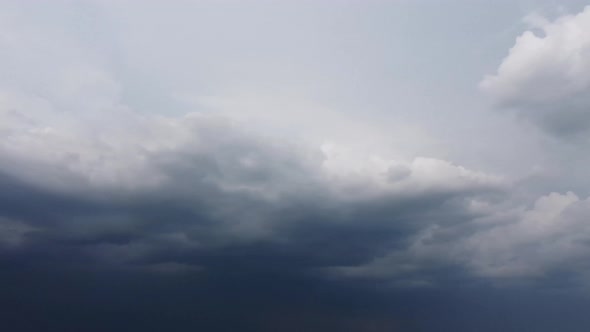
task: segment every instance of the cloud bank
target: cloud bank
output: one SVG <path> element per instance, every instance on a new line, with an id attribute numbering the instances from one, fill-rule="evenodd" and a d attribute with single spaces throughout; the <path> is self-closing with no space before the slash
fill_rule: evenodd
<path id="1" fill-rule="evenodd" d="M 590 324 L 574 309 L 586 307 L 588 299 L 577 295 L 588 289 L 590 231 L 586 221 L 590 207 L 586 192 L 562 188 L 575 181 L 574 174 L 535 186 L 530 184 L 544 175 L 508 176 L 445 156 L 445 152 L 420 148 L 431 138 L 405 123 L 372 122 L 366 117 L 299 99 L 298 93 L 265 96 L 257 86 L 240 89 L 240 83 L 219 89 L 232 67 L 219 60 L 223 75 L 213 75 L 215 65 L 200 72 L 185 59 L 177 64 L 157 57 L 181 52 L 168 40 L 166 48 L 140 58 L 149 39 L 141 27 L 159 14 L 157 5 L 138 18 L 131 15 L 136 8 L 127 4 L 94 4 L 66 5 L 72 12 L 46 14 L 29 6 L 7 6 L 0 14 L 0 108 L 0 279 L 6 281 L 0 292 L 0 315 L 11 330 L 37 331 L 61 325 L 64 330 L 78 330 L 89 320 L 93 325 L 82 330 L 145 330 L 290 331 L 409 331 L 438 330 L 441 323 L 449 330 L 506 330 L 496 308 L 515 308 L 526 321 L 534 321 L 538 310 L 554 313 L 560 308 L 577 324 Z M 577 15 L 562 16 L 553 21 L 529 15 L 530 29 L 519 36 L 495 74 L 484 77 L 479 86 L 499 108 L 506 108 L 553 136 L 583 138 L 589 126 L 588 111 L 590 6 Z M 565 173 L 571 163 L 546 148 L 546 160 Z M 121 30 L 121 40 L 142 40 L 141 45 L 114 42 L 102 25 Z M 79 31 L 70 31 L 80 17 L 96 20 Z M 480 138 L 472 134 L 455 142 L 459 149 Z M 548 316 L 535 321 L 539 328 L 555 329 Z M 140 76 L 151 71 L 169 72 L 172 77 Z M 87 41 L 94 28 L 100 32 L 96 45 Z M 529 164 L 529 155 L 524 151 L 515 164 Z M 217 89 L 202 91 L 209 80 Z M 473 309 L 473 317 L 456 313 Z M 498 322 L 482 328 L 479 321 Z M 161 36 L 174 34 L 163 26 Z M 212 77 L 193 78 L 193 72 Z M 439 125 L 448 127 L 457 117 Z M 418 318 L 425 311 L 432 319 Z M 190 57 L 198 55 L 190 44 Z"/>

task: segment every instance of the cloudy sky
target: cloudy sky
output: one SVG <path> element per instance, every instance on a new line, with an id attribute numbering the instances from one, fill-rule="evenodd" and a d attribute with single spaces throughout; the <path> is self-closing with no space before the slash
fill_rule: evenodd
<path id="1" fill-rule="evenodd" d="M 589 331 L 590 322 L 590 210 L 590 6 L 579 0 L 429 0 L 275 0 L 131 1 L 87 0 L 0 1 L 0 326 L 7 331 L 409 331 Z"/>

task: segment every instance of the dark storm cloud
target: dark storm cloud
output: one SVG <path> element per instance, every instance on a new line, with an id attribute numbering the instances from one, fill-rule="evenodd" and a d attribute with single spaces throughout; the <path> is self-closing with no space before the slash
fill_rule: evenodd
<path id="1" fill-rule="evenodd" d="M 326 183 L 317 163 L 307 163 L 289 151 L 240 136 L 239 140 L 231 141 L 232 129 L 222 129 L 207 139 L 208 145 L 204 151 L 190 146 L 149 155 L 149 166 L 155 165 L 155 176 L 166 179 L 155 187 L 120 190 L 115 183 L 105 187 L 89 184 L 53 187 L 6 174 L 0 184 L 5 197 L 2 207 L 2 218 L 27 226 L 12 250 L 16 252 L 41 252 L 44 260 L 53 254 L 58 262 L 64 255 L 106 264 L 132 262 L 138 264 L 175 262 L 205 266 L 218 264 L 212 257 L 231 266 L 233 255 L 244 253 L 235 263 L 267 266 L 257 258 L 267 256 L 295 270 L 312 267 L 358 264 L 407 244 L 407 237 L 429 224 L 461 222 L 474 217 L 467 207 L 457 204 L 471 196 L 499 189 L 494 179 L 478 178 L 471 180 L 458 177 L 456 181 L 472 181 L 457 187 L 453 179 L 416 192 L 391 192 L 371 188 L 369 199 L 360 196 L 352 199 L 338 192 L 341 186 Z M 64 170 L 61 181 L 68 183 L 68 171 Z M 440 167 L 446 172 L 454 167 L 443 163 Z M 245 166 L 238 163 L 245 158 L 249 158 Z M 423 181 L 409 177 L 408 181 Z M 357 188 L 355 183 L 349 190 Z"/>
<path id="2" fill-rule="evenodd" d="M 310 268 L 356 265 L 409 245 L 411 235 L 434 223 L 463 223 L 476 215 L 469 205 L 470 201 L 506 187 L 505 181 L 498 177 L 470 170 L 443 160 L 431 158 L 402 160 L 350 155 L 331 146 L 330 151 L 290 141 L 273 139 L 257 134 L 224 117 L 194 114 L 178 117 L 166 117 L 138 114 L 113 101 L 112 110 L 93 111 L 80 115 L 65 110 L 60 114 L 51 110 L 61 105 L 53 99 L 44 100 L 50 110 L 31 102 L 36 96 L 8 93 L 3 96 L 7 107 L 1 114 L 3 143 L 0 147 L 3 200 L 0 213 L 12 235 L 7 241 L 12 253 L 32 253 L 21 259 L 35 264 L 36 254 L 43 260 L 85 262 L 91 265 L 135 266 L 183 264 L 201 269 L 227 262 L 250 260 L 250 265 L 271 266 L 248 257 L 268 256 L 297 272 Z M 97 120 L 111 117 L 118 118 L 115 125 Z M 252 253 L 236 260 L 230 258 L 241 251 Z"/>
<path id="3" fill-rule="evenodd" d="M 318 280 L 277 273 L 264 273 L 176 275 L 150 275 L 131 273 L 115 273 L 107 271 L 88 273 L 63 269 L 57 272 L 35 269 L 15 271 L 3 269 L 1 273 L 3 282 L 12 286 L 0 288 L 1 317 L 5 328 L 17 331 L 36 331 L 45 329 L 101 331 L 156 331 L 164 329 L 172 331 L 206 330 L 225 331 L 324 331 L 328 330 L 349 331 L 435 331 L 441 329 L 491 331 L 581 331 L 577 328 L 589 323 L 582 310 L 589 304 L 583 296 L 525 290 L 493 290 L 483 287 L 468 287 L 445 289 L 390 290 L 365 284 L 325 282 Z"/>
<path id="4" fill-rule="evenodd" d="M 550 331 L 586 331 L 588 298 L 590 228 L 586 218 L 590 213 L 590 200 L 571 192 L 536 192 L 520 182 L 448 162 L 444 147 L 432 158 L 419 147 L 428 139 L 402 123 L 368 121 L 348 115 L 348 98 L 332 105 L 343 110 L 327 110 L 294 93 L 276 96 L 248 80 L 233 84 L 225 83 L 254 59 L 235 65 L 241 56 L 231 42 L 234 26 L 227 29 L 228 56 L 197 57 L 208 47 L 221 46 L 225 41 L 184 42 L 201 27 L 176 30 L 175 38 L 188 46 L 185 60 L 176 64 L 179 43 L 164 42 L 172 30 L 156 27 L 158 38 L 149 33 L 162 12 L 155 7 L 144 12 L 130 5 L 130 17 L 83 12 L 97 19 L 92 28 L 77 21 L 84 5 L 66 15 L 28 7 L 0 12 L 0 67 L 5 74 L 0 79 L 0 328 L 9 331 Z M 588 128 L 587 34 L 588 12 L 543 24 L 545 37 L 524 33 L 494 76 L 486 77 L 480 85 L 500 106 L 513 108 L 524 118 L 561 137 L 580 135 Z M 480 138 L 477 125 L 468 135 L 453 126 L 463 112 L 435 117 L 436 127 L 458 132 L 458 151 Z M 102 31 L 105 21 L 116 33 L 101 40 L 113 54 L 89 47 L 87 33 Z M 269 85 L 281 64 L 269 67 L 264 56 L 259 67 L 249 72 Z M 276 38 L 294 47 L 285 58 L 288 63 L 309 50 L 278 33 Z M 246 40 L 266 45 L 262 32 L 274 30 L 262 25 L 260 31 L 245 30 Z M 57 27 L 62 19 L 83 30 L 80 36 Z M 306 85 L 315 78 L 278 72 Z M 175 115 L 180 104 L 202 112 Z M 206 74 L 217 65 L 225 72 L 218 79 Z M 108 37 L 117 35 L 123 44 L 119 50 Z M 395 112 L 405 119 L 404 98 Z M 510 163 L 528 163 L 526 152 Z M 347 60 L 333 70 L 351 69 Z M 355 79 L 349 90 L 357 92 L 361 86 Z M 310 84 L 317 89 L 335 79 Z M 187 10 L 188 22 L 195 22 L 192 11 Z M 203 89 L 217 79 L 216 88 Z M 177 22 L 173 9 L 168 20 Z M 353 40 L 347 32 L 342 41 Z"/>
<path id="5" fill-rule="evenodd" d="M 506 182 L 500 178 L 473 171 L 439 159 L 419 158 L 410 161 L 372 157 L 367 159 L 280 140 L 270 140 L 251 132 L 224 118 L 194 114 L 175 118 L 152 117 L 126 112 L 117 128 L 97 128 L 95 123 L 73 117 L 75 126 L 62 127 L 59 123 L 49 131 L 41 118 L 14 116 L 23 110 L 16 109 L 4 114 L 5 124 L 10 123 L 1 152 L 3 156 L 1 243 L 6 264 L 61 266 L 95 269 L 134 270 L 150 273 L 191 273 L 210 270 L 236 271 L 245 270 L 268 271 L 285 270 L 294 275 L 313 275 L 330 279 L 353 278 L 360 280 L 379 279 L 400 287 L 431 286 L 441 283 L 454 283 L 468 274 L 488 278 L 526 278 L 564 267 L 560 262 L 572 262 L 584 252 L 587 231 L 582 221 L 586 203 L 573 194 L 553 194 L 541 198 L 535 206 L 524 209 L 509 202 Z M 530 232 L 536 223 L 554 223 L 542 232 Z M 559 230 L 564 227 L 577 230 L 576 236 L 562 235 Z M 566 212 L 579 206 L 582 212 L 572 218 Z"/>
<path id="6" fill-rule="evenodd" d="M 112 153 L 112 147 L 82 134 L 76 137 L 64 130 L 61 135 L 92 144 L 80 145 L 53 141 L 53 136 L 39 137 L 35 130 L 8 137 L 22 148 L 16 154 L 5 146 L 0 185 L 0 264 L 3 283 L 1 304 L 5 326 L 13 330 L 28 331 L 58 327 L 62 330 L 167 330 L 322 331 L 418 331 L 419 319 L 410 312 L 431 299 L 413 295 L 382 293 L 392 281 L 372 278 L 347 280 L 346 274 L 331 273 L 329 267 L 359 266 L 392 252 L 403 252 L 411 243 L 414 235 L 432 223 L 448 225 L 462 224 L 481 214 L 469 208 L 469 201 L 498 193 L 506 186 L 500 179 L 464 169 L 441 160 L 423 158 L 405 164 L 405 176 L 391 179 L 389 168 L 398 169 L 399 163 L 354 174 L 354 182 L 325 166 L 327 156 L 316 150 L 274 141 L 270 142 L 219 119 L 197 116 L 152 123 L 158 148 L 146 151 L 138 137 L 122 137 L 116 141 L 124 153 Z M 432 280 L 445 282 L 465 272 L 442 264 L 436 267 L 406 273 L 398 279 L 411 280 L 427 272 Z M 188 136 L 169 144 L 178 133 Z M 140 156 L 141 163 L 129 162 Z M 35 148 L 41 153 L 29 156 Z M 43 151 L 55 151 L 49 157 Z"/>

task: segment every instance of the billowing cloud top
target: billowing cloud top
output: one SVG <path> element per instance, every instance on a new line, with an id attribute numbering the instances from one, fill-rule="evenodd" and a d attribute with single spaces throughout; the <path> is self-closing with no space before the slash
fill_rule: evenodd
<path id="1" fill-rule="evenodd" d="M 587 32 L 590 27 L 590 7 L 586 7 L 580 14 L 563 16 L 551 22 L 538 14 L 531 14 L 524 20 L 531 25 L 532 30 L 528 30 L 518 37 L 508 56 L 504 59 L 495 75 L 486 76 L 479 86 L 491 95 L 499 105 L 516 109 L 521 115 L 553 133 L 562 136 L 571 136 L 588 129 L 589 121 L 588 111 L 590 104 L 588 93 L 590 86 L 590 56 L 590 36 Z"/>

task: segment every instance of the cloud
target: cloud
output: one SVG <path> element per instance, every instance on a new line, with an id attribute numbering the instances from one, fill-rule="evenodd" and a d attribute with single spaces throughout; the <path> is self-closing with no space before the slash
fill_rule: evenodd
<path id="1" fill-rule="evenodd" d="M 321 112 L 308 104 L 290 105 L 279 96 L 268 100 L 249 92 L 235 98 L 199 97 L 191 104 L 194 111 L 183 115 L 150 114 L 129 104 L 124 93 L 126 86 L 98 53 L 80 51 L 79 41 L 57 33 L 4 22 L 23 38 L 0 40 L 7 47 L 7 63 L 19 67 L 34 66 L 34 58 L 19 58 L 19 48 L 46 50 L 55 66 L 42 66 L 44 81 L 22 73 L 2 83 L 0 93 L 0 198 L 0 242 L 6 262 L 33 266 L 49 261 L 55 267 L 77 266 L 145 272 L 191 274 L 206 271 L 274 271 L 286 268 L 294 274 L 308 273 L 337 278 L 358 277 L 383 279 L 402 287 L 430 286 L 474 275 L 486 278 L 527 278 L 562 270 L 583 253 L 586 230 L 578 217 L 569 216 L 575 210 L 583 216 L 582 202 L 573 194 L 545 196 L 530 208 L 524 207 L 530 198 L 518 197 L 509 179 L 465 167 L 444 159 L 426 156 L 406 157 L 386 149 L 374 149 L 373 143 L 384 140 L 385 133 L 371 133 L 372 127 L 336 111 Z M 554 105 L 571 94 L 583 94 L 571 86 L 581 87 L 583 60 L 565 53 L 557 57 L 542 52 L 582 52 L 584 31 L 579 29 L 579 38 L 569 38 L 585 20 L 587 10 L 576 16 L 565 16 L 552 23 L 539 19 L 529 20 L 546 31 L 543 38 L 528 32 L 521 36 L 495 76 L 487 77 L 480 85 L 501 104 L 519 105 L 521 112 L 537 119 L 530 105 Z M 579 82 L 554 91 L 549 75 Z M 286 136 L 269 129 L 274 123 L 283 129 L 293 125 L 294 131 Z M 56 37 L 60 46 L 46 45 L 38 35 Z M 548 83 L 547 93 L 532 82 Z M 200 110 L 203 106 L 217 108 L 216 113 Z M 544 66 L 557 68 L 545 73 L 539 72 Z M 291 109 L 286 113 L 279 112 L 282 105 Z M 531 44 L 543 51 L 530 52 Z M 271 116 L 264 115 L 269 108 L 275 110 Z M 300 126 L 310 129 L 299 134 Z"/>
<path id="2" fill-rule="evenodd" d="M 500 107 L 514 109 L 521 117 L 532 122 L 551 133 L 563 137 L 574 136 L 587 130 L 590 124 L 588 91 L 590 87 L 590 32 L 590 7 L 586 7 L 583 11 L 575 15 L 562 16 L 553 21 L 549 21 L 536 14 L 527 16 L 525 20 L 533 28 L 520 35 L 499 67 L 496 74 L 486 76 L 480 83 L 480 88 L 492 97 L 493 101 Z"/>
<path id="3" fill-rule="evenodd" d="M 131 269 L 135 271 L 178 271 L 200 273 L 204 270 L 271 270 L 286 266 L 295 274 L 320 267 L 360 264 L 391 248 L 405 245 L 407 237 L 437 219 L 450 220 L 459 215 L 471 215 L 460 203 L 470 198 L 504 190 L 509 184 L 504 178 L 468 169 L 445 160 L 428 157 L 405 158 L 378 153 L 366 145 L 349 145 L 336 141 L 306 140 L 296 136 L 286 138 L 255 126 L 235 115 L 241 103 L 235 104 L 226 112 L 212 114 L 195 112 L 177 116 L 152 114 L 138 110 L 127 104 L 123 94 L 124 86 L 100 58 L 90 53 L 76 54 L 74 64 L 61 58 L 79 47 L 76 41 L 51 32 L 62 46 L 50 48 L 55 66 L 43 66 L 45 81 L 40 81 L 34 76 L 20 75 L 0 88 L 0 185 L 3 194 L 0 215 L 6 221 L 0 229 L 5 247 L 5 263 L 38 266 Z M 18 48 L 46 48 L 41 37 L 49 32 L 23 29 L 15 22 L 12 30 L 26 37 L 18 39 L 23 46 L 8 48 L 11 61 L 18 67 L 32 66 L 35 59 L 18 58 Z M 371 130 L 332 114 L 321 122 L 337 119 L 342 133 L 358 132 L 359 138 Z M 313 112 L 308 112 L 302 122 L 306 126 L 314 121 Z M 280 124 L 287 127 L 291 120 L 287 118 Z M 458 206 L 458 211 L 450 210 L 449 205 Z"/>
<path id="4" fill-rule="evenodd" d="M 508 184 L 502 178 L 473 171 L 435 158 L 417 158 L 413 160 L 394 160 L 379 156 L 358 160 L 362 155 L 333 146 L 316 147 L 270 139 L 241 128 L 239 123 L 217 116 L 193 114 L 175 118 L 139 114 L 119 108 L 109 114 L 120 119 L 114 128 L 73 116 L 68 126 L 51 125 L 36 114 L 30 103 L 0 111 L 6 129 L 2 133 L 0 152 L 3 162 L 0 169 L 6 179 L 3 184 L 37 199 L 34 203 L 20 202 L 18 195 L 8 217 L 18 219 L 36 230 L 25 234 L 24 247 L 56 246 L 58 258 L 63 246 L 78 246 L 97 258 L 122 262 L 126 256 L 132 261 L 177 251 L 190 257 L 190 253 L 234 246 L 261 248 L 259 241 L 285 247 L 289 255 L 315 255 L 304 247 L 326 244 L 335 248 L 321 264 L 340 261 L 341 250 L 359 241 L 369 256 L 374 248 L 362 244 L 362 233 L 374 234 L 380 230 L 390 230 L 392 239 L 383 237 L 382 241 L 394 241 L 396 231 L 410 232 L 426 222 L 411 214 L 435 214 L 445 202 L 501 190 Z M 351 242 L 331 244 L 334 232 Z M 317 228 L 317 234 L 303 236 Z M 29 206 L 38 206 L 32 215 Z M 313 241 L 300 248 L 301 242 Z"/>
<path id="5" fill-rule="evenodd" d="M 521 282 L 544 285 L 552 284 L 559 287 L 588 287 L 586 279 L 590 270 L 587 263 L 590 232 L 586 217 L 590 211 L 590 200 L 580 198 L 571 191 L 564 194 L 554 193 L 539 197 L 530 207 L 524 206 L 489 205 L 488 203 L 472 202 L 471 207 L 481 213 L 465 216 L 454 223 L 432 223 L 410 236 L 408 245 L 389 252 L 366 263 L 353 266 L 336 268 L 330 271 L 356 278 L 378 278 L 399 283 L 403 286 L 433 286 L 444 280 L 451 283 L 461 280 L 466 283 L 478 281 L 472 278 L 464 279 L 466 274 L 496 282 Z"/>
<path id="6" fill-rule="evenodd" d="M 488 137 L 470 122 L 484 121 L 441 110 L 428 131 L 408 125 L 410 108 L 401 96 L 427 90 L 401 89 L 386 100 L 367 101 L 396 87 L 387 79 L 367 84 L 360 67 L 368 54 L 356 41 L 373 34 L 373 27 L 360 35 L 336 34 L 336 29 L 359 17 L 356 7 L 330 21 L 299 29 L 295 11 L 260 7 L 250 14 L 214 4 L 161 9 L 159 3 L 140 8 L 132 4 L 90 2 L 66 6 L 70 11 L 23 4 L 0 11 L 0 123 L 0 319 L 7 330 L 204 330 L 227 331 L 324 330 L 361 331 L 504 330 L 511 327 L 503 315 L 522 318 L 537 330 L 555 330 L 564 319 L 582 324 L 587 315 L 571 313 L 588 306 L 588 298 L 576 302 L 572 291 L 565 298 L 543 292 L 550 287 L 587 289 L 589 235 L 586 219 L 590 203 L 583 185 L 570 170 L 571 158 L 563 162 L 545 145 L 533 154 L 515 147 L 508 158 L 496 132 Z M 522 35 L 495 75 L 485 77 L 480 86 L 499 106 L 514 109 L 522 117 L 561 137 L 583 133 L 586 127 L 586 25 L 590 8 L 581 13 L 552 21 L 529 15 L 530 31 Z M 486 163 L 501 156 L 510 170 L 538 162 L 537 173 L 520 181 L 493 173 Z M 431 136 L 453 131 L 458 150 L 474 150 L 474 159 L 466 151 L 449 158 L 444 142 Z M 376 62 L 368 62 L 380 78 L 397 73 Z M 322 41 L 341 39 L 352 58 Z M 307 35 L 334 25 L 328 34 L 317 40 L 308 40 Z M 489 285 L 516 284 L 536 287 L 494 288 Z M 359 78 L 341 85 L 335 77 Z M 310 63 L 294 64 L 305 53 Z M 382 108 L 391 114 L 378 114 L 370 108 Z M 510 134 L 502 135 L 507 142 L 516 140 Z M 314 49 L 316 43 L 332 50 Z M 245 57 L 239 49 L 253 50 Z M 279 47 L 266 52 L 271 42 Z"/>
<path id="7" fill-rule="evenodd" d="M 584 274 L 588 267 L 583 263 L 587 258 L 587 253 L 590 237 L 590 229 L 587 224 L 586 217 L 590 211 L 589 199 L 581 200 L 574 193 L 569 192 L 565 194 L 552 193 L 536 200 L 533 206 L 519 213 L 517 222 L 504 224 L 477 233 L 465 241 L 466 251 L 473 253 L 470 264 L 478 274 L 494 277 L 544 276 L 555 271 L 573 274 Z"/>

